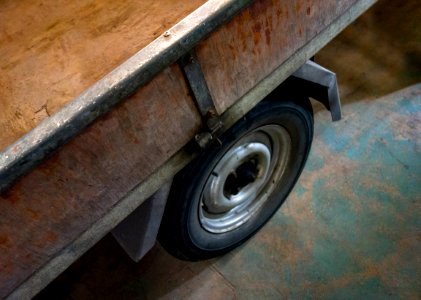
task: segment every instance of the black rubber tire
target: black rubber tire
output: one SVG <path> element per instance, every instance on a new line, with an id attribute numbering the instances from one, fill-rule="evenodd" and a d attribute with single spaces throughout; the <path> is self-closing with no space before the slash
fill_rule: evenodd
<path id="1" fill-rule="evenodd" d="M 310 101 L 306 98 L 293 101 L 274 99 L 266 99 L 260 103 L 233 126 L 222 135 L 221 139 L 222 145 L 209 148 L 183 170 L 175 176 L 165 211 L 158 238 L 162 246 L 172 255 L 183 260 L 199 260 L 206 259 L 221 255 L 231 250 L 244 242 L 258 231 L 271 217 L 283 203 L 298 179 L 305 164 L 311 146 L 313 135 L 313 113 Z M 203 187 L 210 173 L 222 155 L 243 135 L 258 127 L 270 124 L 278 124 L 284 127 L 290 135 L 292 145 L 290 158 L 283 177 L 262 209 L 240 227 L 225 233 L 211 233 L 202 228 L 198 216 L 199 201 Z"/>

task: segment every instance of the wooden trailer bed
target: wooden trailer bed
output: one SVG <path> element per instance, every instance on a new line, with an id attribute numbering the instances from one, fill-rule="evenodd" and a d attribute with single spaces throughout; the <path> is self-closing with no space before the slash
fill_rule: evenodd
<path id="1" fill-rule="evenodd" d="M 165 182 L 190 161 L 193 155 L 185 146 L 202 128 L 202 120 L 177 60 L 193 47 L 215 105 L 226 127 L 230 126 L 291 74 L 330 40 L 372 4 L 375 0 L 311 0 L 281 1 L 269 0 L 247 1 L 224 0 L 164 1 L 58 1 L 0 1 L 0 147 L 3 151 L 0 160 L 0 297 L 31 297 L 122 220 Z"/>
<path id="2" fill-rule="evenodd" d="M 63 1 L 1 1 L 0 6 L 0 66 L 1 70 L 0 85 L 0 132 L 0 151 L 4 149 L 34 128 L 44 119 L 58 111 L 62 107 L 156 38 L 205 2 L 204 0 L 184 1 L 153 1 L 149 0 L 137 1 Z"/>

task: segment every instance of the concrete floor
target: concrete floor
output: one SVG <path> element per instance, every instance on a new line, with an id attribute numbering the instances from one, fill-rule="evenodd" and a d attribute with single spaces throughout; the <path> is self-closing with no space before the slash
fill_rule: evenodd
<path id="1" fill-rule="evenodd" d="M 316 58 L 318 62 L 337 72 L 342 92 L 344 118 L 341 122 L 331 123 L 327 112 L 316 105 L 314 142 L 306 168 L 288 200 L 269 223 L 252 239 L 238 249 L 221 258 L 197 263 L 182 262 L 171 257 L 158 245 L 138 264 L 133 263 L 110 236 L 106 237 L 45 289 L 37 298 L 85 299 L 89 298 L 158 299 L 231 299 L 328 298 L 335 299 L 374 298 L 421 299 L 421 84 L 413 85 L 421 81 L 421 7 L 418 1 L 408 0 L 391 2 L 381 1 L 371 10 L 324 49 Z"/>

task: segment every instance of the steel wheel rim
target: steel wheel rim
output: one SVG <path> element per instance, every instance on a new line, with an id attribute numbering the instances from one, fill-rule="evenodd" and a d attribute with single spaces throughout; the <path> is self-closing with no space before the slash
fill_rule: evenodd
<path id="1" fill-rule="evenodd" d="M 211 171 L 201 192 L 199 209 L 198 213 L 201 226 L 207 231 L 213 233 L 225 233 L 236 229 L 248 221 L 253 216 L 260 211 L 277 185 L 281 181 L 291 153 L 291 137 L 285 128 L 279 125 L 272 124 L 259 127 L 243 136 L 232 146 L 227 150 Z"/>

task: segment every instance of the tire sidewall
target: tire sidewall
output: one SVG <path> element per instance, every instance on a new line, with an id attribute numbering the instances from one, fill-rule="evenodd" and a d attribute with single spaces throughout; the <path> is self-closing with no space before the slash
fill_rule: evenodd
<path id="1" fill-rule="evenodd" d="M 212 148 L 200 155 L 184 174 L 183 181 L 192 183 L 180 192 L 178 196 L 183 195 L 180 200 L 185 201 L 182 207 L 180 224 L 185 228 L 181 228 L 182 239 L 191 252 L 197 252 L 197 256 L 214 256 L 226 252 L 240 244 L 257 231 L 264 225 L 282 204 L 294 185 L 300 174 L 306 160 L 312 140 L 312 116 L 302 107 L 293 102 L 282 102 L 276 103 L 264 101 L 227 131 L 221 138 L 222 146 Z M 211 172 L 223 155 L 241 138 L 257 128 L 270 124 L 276 124 L 285 128 L 290 135 L 292 144 L 290 157 L 283 176 L 263 206 L 246 222 L 238 228 L 225 233 L 210 233 L 202 227 L 199 218 L 199 207 L 203 189 Z"/>

